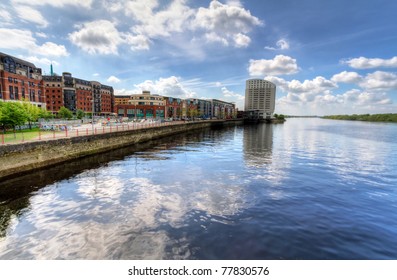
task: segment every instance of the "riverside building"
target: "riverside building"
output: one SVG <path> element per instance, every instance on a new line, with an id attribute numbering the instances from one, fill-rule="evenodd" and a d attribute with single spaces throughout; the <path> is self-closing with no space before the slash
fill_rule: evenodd
<path id="1" fill-rule="evenodd" d="M 245 112 L 247 117 L 257 119 L 268 119 L 272 118 L 275 109 L 275 105 L 276 85 L 268 81 L 261 79 L 250 79 L 246 81 L 245 100 Z"/>
<path id="2" fill-rule="evenodd" d="M 236 116 L 236 112 L 235 105 L 234 103 L 227 102 L 220 100 L 215 99 L 211 99 L 212 115 L 213 118 L 222 119 L 230 119 L 235 117 Z"/>
<path id="3" fill-rule="evenodd" d="M 164 97 L 159 95 L 151 95 L 149 91 L 143 91 L 142 94 L 134 94 L 130 96 L 129 95 L 128 104 L 125 104 L 125 100 L 115 105 L 115 113 L 120 117 L 125 117 L 141 119 L 146 118 L 144 119 L 159 118 L 164 118 L 165 114 L 165 104 Z M 117 100 L 120 101 L 124 98 L 120 96 L 116 96 Z"/>
<path id="4" fill-rule="evenodd" d="M 112 86 L 103 85 L 96 81 L 88 81 L 73 77 L 71 73 L 65 72 L 61 76 L 55 75 L 46 75 L 42 77 L 44 81 L 47 109 L 54 113 L 58 112 L 61 107 L 65 107 L 75 113 L 78 109 L 88 113 L 94 112 L 94 115 L 100 116 L 104 116 L 112 114 L 114 106 L 114 95 Z"/>
<path id="5" fill-rule="evenodd" d="M 33 64 L 27 61 L 0 52 L 0 100 L 7 101 L 29 101 L 33 104 L 39 107 L 46 108 L 46 102 L 44 94 L 44 89 L 42 79 L 42 72 L 41 68 L 38 68 Z"/>

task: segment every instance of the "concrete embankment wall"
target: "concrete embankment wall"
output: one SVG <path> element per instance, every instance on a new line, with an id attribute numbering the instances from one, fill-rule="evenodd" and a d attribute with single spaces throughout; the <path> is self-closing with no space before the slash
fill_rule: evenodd
<path id="1" fill-rule="evenodd" d="M 159 138 L 182 133 L 197 129 L 202 129 L 217 126 L 223 126 L 241 124 L 241 120 L 234 120 L 232 121 L 204 121 L 175 125 L 156 127 L 142 129 L 129 131 L 122 131 L 104 134 L 83 136 L 60 139 L 0 146 L 0 182 L 4 179 L 14 177 L 53 165 L 87 156 L 112 150 Z"/>

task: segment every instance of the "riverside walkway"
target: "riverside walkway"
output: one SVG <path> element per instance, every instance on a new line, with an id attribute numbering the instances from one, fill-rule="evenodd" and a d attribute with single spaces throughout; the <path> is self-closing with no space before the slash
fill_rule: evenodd
<path id="1" fill-rule="evenodd" d="M 108 125 L 101 125 L 103 123 L 74 125 L 58 125 L 57 129 L 49 130 L 42 130 L 31 132 L 18 132 L 14 134 L 0 134 L 0 145 L 9 145 L 30 142 L 34 142 L 55 139 L 77 137 L 87 135 L 93 135 L 111 133 L 121 131 L 127 131 L 143 129 L 154 127 L 173 126 L 187 123 L 184 121 L 176 121 L 162 122 L 158 120 L 147 120 L 145 121 L 137 122 L 115 123 L 111 123 Z"/>

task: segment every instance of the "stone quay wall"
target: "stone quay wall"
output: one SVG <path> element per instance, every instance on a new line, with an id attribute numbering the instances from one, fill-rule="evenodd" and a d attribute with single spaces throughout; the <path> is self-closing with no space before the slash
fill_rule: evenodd
<path id="1" fill-rule="evenodd" d="M 219 126 L 218 127 L 242 124 L 242 120 L 211 120 L 207 121 L 191 122 L 182 124 L 139 129 L 138 130 L 122 131 L 103 134 L 82 136 L 74 137 L 17 144 L 0 146 L 0 186 L 1 180 L 14 177 L 53 165 L 91 155 L 108 151 L 115 149 L 133 145 L 139 143 L 168 136 L 187 132 L 193 130 Z"/>

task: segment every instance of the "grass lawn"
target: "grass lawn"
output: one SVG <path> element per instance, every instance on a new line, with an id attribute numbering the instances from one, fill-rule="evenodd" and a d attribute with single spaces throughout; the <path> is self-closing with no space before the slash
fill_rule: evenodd
<path id="1" fill-rule="evenodd" d="M 13 131 L 8 131 L 4 134 L 0 133 L 0 145 L 2 142 L 4 138 L 4 144 L 11 143 L 20 143 L 25 141 L 38 140 L 39 138 L 39 132 L 42 137 L 46 135 L 51 135 L 54 133 L 50 131 L 41 131 L 40 132 L 38 128 L 34 128 L 30 130 L 19 130 L 14 133 Z"/>

